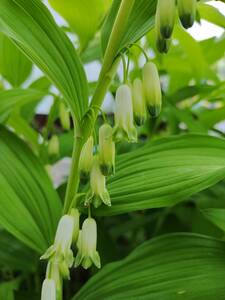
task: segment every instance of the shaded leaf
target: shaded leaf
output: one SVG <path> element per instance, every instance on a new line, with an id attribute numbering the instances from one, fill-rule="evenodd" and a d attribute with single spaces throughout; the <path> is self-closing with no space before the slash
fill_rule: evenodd
<path id="1" fill-rule="evenodd" d="M 30 247 L 39 252 L 43 252 L 51 243 L 54 237 L 56 227 L 61 211 L 61 204 L 57 194 L 54 190 L 50 181 L 45 171 L 40 163 L 27 146 L 11 132 L 7 131 L 4 127 L 0 127 L 0 203 L 1 207 L 0 216 L 0 224 L 8 231 L 20 240 Z"/>
<path id="2" fill-rule="evenodd" d="M 225 231 L 225 209 L 217 208 L 211 208 L 207 209 L 203 209 L 202 211 L 205 217 L 208 219 L 217 226 L 224 231 Z"/>
<path id="3" fill-rule="evenodd" d="M 45 92 L 40 91 L 31 89 L 25 89 L 15 88 L 15 89 L 0 91 L 0 123 L 3 123 L 9 116 L 12 111 L 30 102 L 33 102 L 39 100 L 43 97 L 45 96 Z"/>

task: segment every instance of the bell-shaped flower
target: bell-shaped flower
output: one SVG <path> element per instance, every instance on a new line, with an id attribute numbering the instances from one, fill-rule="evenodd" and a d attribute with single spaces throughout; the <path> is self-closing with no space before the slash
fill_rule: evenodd
<path id="1" fill-rule="evenodd" d="M 155 64 L 151 62 L 147 62 L 143 68 L 143 84 L 146 101 L 147 107 L 149 112 L 152 117 L 157 117 L 159 114 L 161 110 L 162 100 L 161 90 L 160 81 L 157 68 Z"/>
<path id="2" fill-rule="evenodd" d="M 56 299 L 62 299 L 62 278 L 59 267 L 59 264 L 57 260 L 53 258 L 48 262 L 46 274 L 46 278 L 48 278 L 52 280 L 54 280 L 56 292 Z"/>
<path id="3" fill-rule="evenodd" d="M 160 33 L 163 38 L 168 39 L 171 37 L 173 30 L 175 21 L 176 11 L 176 1 L 174 0 L 158 0 L 158 2 L 156 12 L 156 23 L 159 29 Z"/>
<path id="4" fill-rule="evenodd" d="M 88 269 L 93 263 L 96 267 L 100 268 L 101 266 L 100 258 L 99 254 L 96 249 L 97 243 L 97 226 L 95 220 L 92 218 L 88 218 L 84 221 L 78 242 L 77 246 L 78 248 L 78 253 L 75 260 L 75 267 L 76 267 L 82 264 L 83 268 Z"/>
<path id="5" fill-rule="evenodd" d="M 100 127 L 99 132 L 99 163 L 101 171 L 104 176 L 108 176 L 114 173 L 115 169 L 115 144 L 113 140 L 113 131 L 112 127 L 108 124 L 104 124 Z"/>
<path id="6" fill-rule="evenodd" d="M 86 203 L 84 204 L 88 205 L 89 201 L 90 203 L 91 201 L 96 208 L 100 206 L 102 202 L 107 205 L 111 206 L 110 196 L 106 188 L 106 180 L 100 169 L 99 162 L 99 157 L 95 155 L 94 159 L 90 175 L 90 183 L 91 191 L 87 194 Z"/>
<path id="7" fill-rule="evenodd" d="M 51 259 L 54 255 L 54 260 L 58 263 L 61 274 L 64 278 L 69 278 L 69 268 L 72 266 L 74 258 L 73 257 L 73 253 L 71 249 L 72 242 L 73 238 L 74 228 L 74 220 L 73 216 L 69 215 L 64 215 L 59 221 L 57 229 L 54 243 L 45 253 L 41 258 L 42 259 Z"/>
<path id="8" fill-rule="evenodd" d="M 115 126 L 113 135 L 114 135 L 115 142 L 116 141 L 128 140 L 130 142 L 136 142 L 137 140 L 137 131 L 134 125 L 133 117 L 133 113 L 132 94 L 131 89 L 129 85 L 123 84 L 117 89 L 116 96 L 115 122 Z"/>
<path id="9" fill-rule="evenodd" d="M 79 166 L 81 177 L 86 178 L 87 178 L 91 170 L 93 162 L 93 147 L 94 145 L 93 136 L 90 136 L 87 141 L 83 146 L 80 157 Z"/>
<path id="10" fill-rule="evenodd" d="M 56 290 L 55 281 L 52 279 L 45 279 L 42 285 L 41 298 L 41 300 L 54 300 L 58 299 L 56 297 Z"/>
<path id="11" fill-rule="evenodd" d="M 59 140 L 57 135 L 53 135 L 50 139 L 48 143 L 48 154 L 51 156 L 55 156 L 59 155 Z"/>
<path id="12" fill-rule="evenodd" d="M 144 124 L 146 120 L 146 105 L 144 93 L 143 89 L 143 85 L 141 79 L 137 78 L 136 78 L 133 83 L 133 96 L 132 94 L 134 118 L 137 125 L 140 126 Z"/>
<path id="13" fill-rule="evenodd" d="M 65 105 L 61 100 L 59 107 L 59 116 L 62 127 L 64 129 L 68 131 L 70 128 L 70 114 Z"/>
<path id="14" fill-rule="evenodd" d="M 178 10 L 180 20 L 184 28 L 188 29 L 189 28 L 192 26 L 195 20 L 196 16 L 196 11 L 197 1 L 195 0 L 177 0 Z"/>

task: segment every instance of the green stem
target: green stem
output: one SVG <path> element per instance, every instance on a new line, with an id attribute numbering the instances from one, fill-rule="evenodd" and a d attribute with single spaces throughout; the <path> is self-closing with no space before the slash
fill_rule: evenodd
<path id="1" fill-rule="evenodd" d="M 68 213 L 70 208 L 71 208 L 71 203 L 77 193 L 79 185 L 80 178 L 79 171 L 79 160 L 83 144 L 83 140 L 79 128 L 75 128 L 76 132 L 76 136 L 75 138 L 72 156 L 72 161 L 70 173 L 67 186 L 65 199 L 63 212 L 64 214 Z"/>
<path id="2" fill-rule="evenodd" d="M 90 116 L 85 117 L 82 123 L 82 128 L 78 127 L 79 125 L 77 123 L 75 127 L 78 134 L 75 140 L 74 145 L 72 157 L 72 162 L 71 169 L 68 181 L 63 212 L 66 213 L 69 211 L 72 202 L 77 193 L 79 185 L 79 159 L 83 145 L 92 132 L 99 110 L 106 94 L 109 86 L 116 73 L 120 57 L 118 57 L 120 46 L 123 35 L 126 28 L 127 22 L 133 6 L 135 0 L 122 0 L 119 9 L 109 40 L 109 42 L 105 54 L 101 71 L 96 89 L 92 99 L 91 105 L 91 109 L 93 112 L 93 116 L 90 120 Z M 82 130 L 82 136 L 80 135 Z"/>

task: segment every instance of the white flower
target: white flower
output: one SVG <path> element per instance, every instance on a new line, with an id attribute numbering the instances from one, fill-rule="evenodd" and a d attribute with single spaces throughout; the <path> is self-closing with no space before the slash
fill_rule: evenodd
<path id="1" fill-rule="evenodd" d="M 42 286 L 41 299 L 42 300 L 56 300 L 56 290 L 55 281 L 52 279 L 45 279 Z"/>
<path id="2" fill-rule="evenodd" d="M 134 118 L 136 123 L 138 126 L 143 125 L 146 120 L 146 106 L 144 93 L 143 89 L 143 85 L 141 79 L 137 78 L 136 78 L 133 83 L 133 98 L 132 96 L 133 104 Z"/>
<path id="3" fill-rule="evenodd" d="M 155 64 L 151 62 L 147 62 L 143 68 L 143 84 L 146 100 L 147 107 L 149 112 L 152 117 L 157 117 L 159 114 L 161 110 L 162 100 L 161 90 L 160 81 L 157 68 Z"/>
<path id="4" fill-rule="evenodd" d="M 84 221 L 80 235 L 77 246 L 78 246 L 78 252 L 77 256 L 75 260 L 75 267 L 79 266 L 81 264 L 85 269 L 89 268 L 92 264 L 99 268 L 101 267 L 100 258 L 98 253 L 96 249 L 97 243 L 97 226 L 95 221 L 93 218 L 89 218 Z"/>
<path id="5" fill-rule="evenodd" d="M 105 124 L 100 127 L 99 132 L 99 162 L 101 171 L 104 176 L 106 176 L 110 175 L 114 173 L 115 165 L 115 144 L 113 140 L 113 131 L 112 127 L 108 124 Z"/>
<path id="6" fill-rule="evenodd" d="M 115 122 L 114 134 L 114 138 L 116 141 L 120 141 L 124 139 L 129 141 L 132 142 L 136 142 L 137 140 L 137 133 L 133 120 L 133 114 L 132 95 L 131 90 L 129 86 L 125 84 L 123 84 L 117 89 L 116 96 Z"/>
<path id="7" fill-rule="evenodd" d="M 196 14 L 196 9 L 197 1 L 195 0 L 177 0 L 178 7 L 179 17 L 184 28 L 186 28 L 186 29 L 192 26 L 195 20 Z"/>

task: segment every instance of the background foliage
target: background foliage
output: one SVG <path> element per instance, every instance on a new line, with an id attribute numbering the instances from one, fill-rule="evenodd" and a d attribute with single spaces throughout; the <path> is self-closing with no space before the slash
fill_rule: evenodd
<path id="1" fill-rule="evenodd" d="M 120 143 L 117 148 L 116 175 L 109 178 L 107 183 L 113 207 L 102 207 L 94 212 L 98 223 L 98 246 L 103 265 L 102 270 L 73 270 L 70 282 L 65 283 L 65 299 L 129 299 L 134 296 L 143 299 L 223 299 L 225 290 L 224 278 L 225 250 L 224 242 L 225 218 L 225 184 L 225 142 L 224 138 L 225 86 L 224 60 L 225 34 L 199 41 L 183 29 L 177 19 L 169 54 L 163 55 L 158 53 L 155 46 L 154 18 L 156 6 L 156 0 L 135 0 L 128 22 L 122 30 L 120 42 L 114 45 L 112 63 L 116 56 L 130 47 L 130 82 L 138 76 L 145 60 L 142 53 L 133 43 L 140 44 L 159 69 L 163 95 L 163 109 L 159 119 L 148 119 L 145 125 L 138 129 L 139 144 Z M 47 6 L 38 0 L 0 0 L 0 7 L 0 219 L 0 300 L 39 299 L 41 286 L 45 273 L 45 264 L 39 261 L 39 257 L 53 241 L 56 227 L 61 214 L 68 172 L 64 159 L 71 156 L 74 138 L 72 120 L 69 129 L 64 129 L 60 120 L 60 102 L 65 99 L 66 106 L 77 125 L 88 110 L 88 100 L 93 94 L 97 85 L 96 80 L 90 80 L 84 71 L 93 64 L 95 68 L 102 62 L 121 0 L 83 1 L 79 0 L 65 1 L 51 0 Z M 225 29 L 225 16 L 205 1 L 199 1 L 197 23 L 205 20 Z M 121 81 L 121 65 L 109 89 L 108 99 L 113 96 Z M 57 135 L 59 140 L 59 152 L 50 156 L 48 145 L 53 135 Z M 41 102 L 51 99 L 51 106 L 47 114 L 39 114 Z M 66 25 L 59 27 L 52 15 L 53 11 L 63 17 Z M 113 102 L 106 111 L 107 119 L 112 123 Z M 103 122 L 103 116 L 99 114 L 96 125 L 96 131 Z"/>

